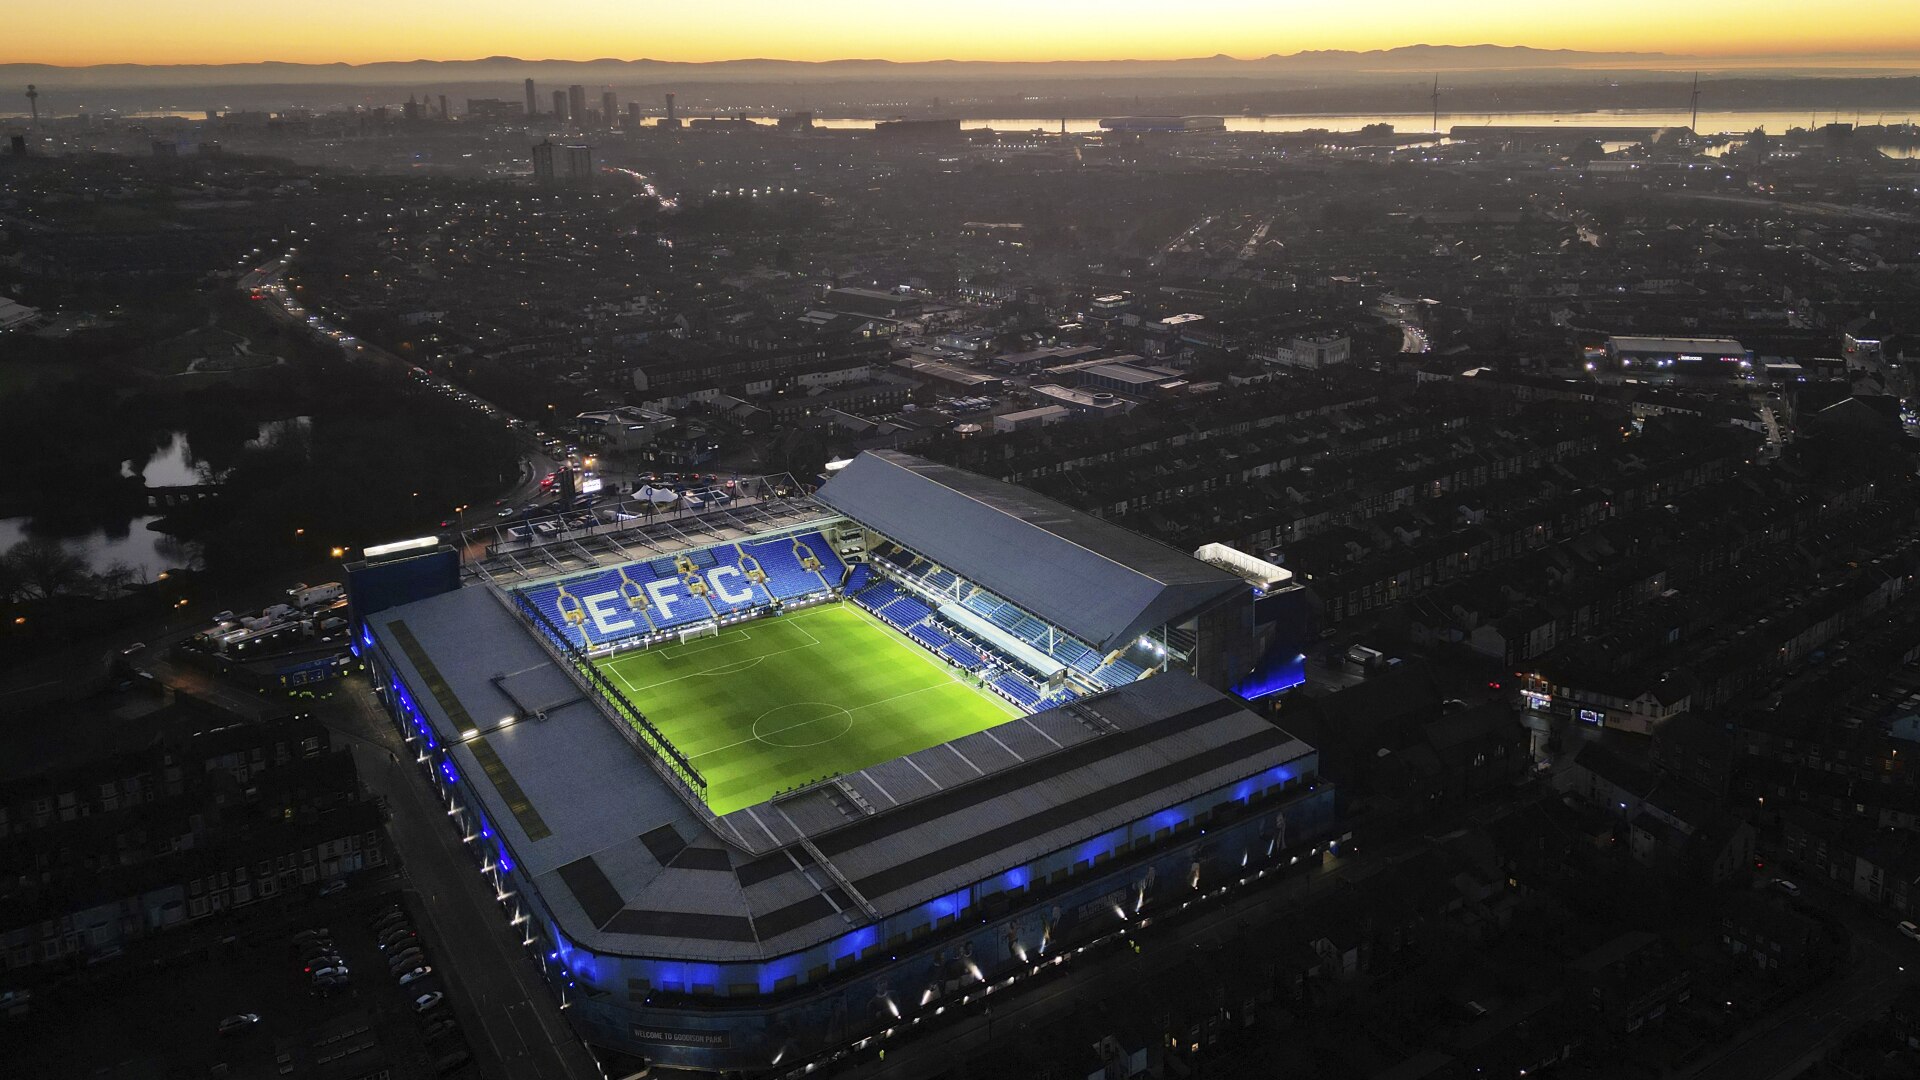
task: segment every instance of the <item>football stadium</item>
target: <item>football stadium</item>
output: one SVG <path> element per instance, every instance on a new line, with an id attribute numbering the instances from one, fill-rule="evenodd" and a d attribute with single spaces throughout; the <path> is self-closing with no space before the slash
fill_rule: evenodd
<path id="1" fill-rule="evenodd" d="M 588 1043 L 687 1069 L 793 1075 L 874 1041 L 909 1038 L 920 1025 L 1095 949 L 1128 927 L 1312 865 L 1332 824 L 1333 790 L 1316 775 L 1317 753 L 1259 711 L 1259 698 L 1296 680 L 1311 619 L 1286 570 L 1217 544 L 1188 555 L 1007 484 L 888 450 L 844 462 L 817 490 L 780 477 L 746 480 L 638 514 L 604 506 L 547 524 L 371 548 L 346 572 L 358 643 L 387 708 L 446 802 L 448 817 Z"/>

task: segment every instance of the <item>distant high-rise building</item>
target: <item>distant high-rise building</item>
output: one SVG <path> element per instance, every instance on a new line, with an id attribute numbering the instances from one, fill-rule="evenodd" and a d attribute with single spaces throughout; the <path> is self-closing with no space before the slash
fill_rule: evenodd
<path id="1" fill-rule="evenodd" d="M 590 145 L 569 145 L 564 148 L 565 155 L 566 178 L 569 182 L 583 185 L 591 182 L 594 177 L 593 152 Z"/>
<path id="2" fill-rule="evenodd" d="M 467 120 L 494 122 L 514 120 L 524 116 L 522 103 L 493 98 L 467 98 L 464 115 Z"/>
<path id="3" fill-rule="evenodd" d="M 629 102 L 626 109 L 626 127 L 630 130 L 639 130 L 642 125 L 642 118 L 640 106 L 637 102 Z"/>
<path id="4" fill-rule="evenodd" d="M 530 119 L 538 114 L 535 83 L 531 77 L 524 80 L 525 106 L 526 116 Z"/>
<path id="5" fill-rule="evenodd" d="M 563 125 L 568 119 L 568 97 L 565 91 L 556 90 L 552 92 L 553 108 L 555 123 Z"/>
<path id="6" fill-rule="evenodd" d="M 587 120 L 587 105 L 586 92 L 583 86 L 579 84 L 574 84 L 568 87 L 568 119 L 576 128 L 583 127 Z"/>
<path id="7" fill-rule="evenodd" d="M 403 108 L 403 119 L 409 122 L 418 120 L 420 116 L 420 106 L 414 95 L 410 94 L 409 99 Z"/>
<path id="8" fill-rule="evenodd" d="M 601 99 L 601 124 L 608 128 L 618 127 L 619 118 L 615 93 L 610 89 L 603 92 Z"/>
<path id="9" fill-rule="evenodd" d="M 675 109 L 676 95 L 669 91 L 665 96 L 665 115 L 662 126 L 668 128 L 676 128 L 680 126 Z"/>
<path id="10" fill-rule="evenodd" d="M 443 94 L 439 94 L 438 100 L 440 119 L 444 121 L 451 119 L 447 95 Z"/>
<path id="11" fill-rule="evenodd" d="M 532 148 L 533 169 L 536 182 L 545 185 L 551 185 L 556 180 L 554 145 L 549 141 L 544 140 Z"/>

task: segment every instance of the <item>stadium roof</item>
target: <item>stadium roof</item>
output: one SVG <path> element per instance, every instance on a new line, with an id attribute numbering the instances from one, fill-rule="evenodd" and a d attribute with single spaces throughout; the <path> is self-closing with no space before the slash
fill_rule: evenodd
<path id="1" fill-rule="evenodd" d="M 599 952 L 714 961 L 772 959 L 904 912 L 1019 865 L 1277 768 L 1304 771 L 1313 749 L 1230 698 L 1181 673 L 1162 675 L 920 751 L 718 819 L 700 813 L 626 741 L 487 586 L 465 588 L 375 614 L 367 622 L 484 808 L 487 819 L 569 939 Z M 522 705 L 546 717 L 502 723 Z M 475 721 L 476 736 L 462 740 L 459 716 Z"/>
<path id="2" fill-rule="evenodd" d="M 1147 630 L 1183 619 L 1248 586 L 1239 577 L 1164 545 L 1013 485 L 895 451 L 880 450 L 862 453 L 819 490 L 815 498 L 1103 650 L 1117 648 Z"/>
<path id="3" fill-rule="evenodd" d="M 1737 340 L 1716 338 L 1683 338 L 1620 336 L 1612 336 L 1609 341 L 1616 351 L 1642 353 L 1685 353 L 1720 356 L 1745 355 L 1748 350 Z"/>

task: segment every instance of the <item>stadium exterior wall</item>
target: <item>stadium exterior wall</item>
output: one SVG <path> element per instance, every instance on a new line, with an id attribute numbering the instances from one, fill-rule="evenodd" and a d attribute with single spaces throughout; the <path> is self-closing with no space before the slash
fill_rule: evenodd
<path id="1" fill-rule="evenodd" d="M 1317 750 L 948 894 L 800 951 L 749 964 L 593 952 L 577 944 L 501 836 L 479 812 L 484 803 L 471 778 L 425 754 L 424 768 L 449 806 L 448 824 L 461 832 L 499 896 L 504 916 L 527 930 L 529 957 L 538 963 L 579 1034 L 592 1042 L 688 1069 L 750 1071 L 777 1075 L 902 1023 L 945 1004 L 981 984 L 1029 974 L 1038 962 L 1114 933 L 1134 914 L 1157 918 L 1195 899 L 1278 873 L 1302 873 L 1319 861 L 1319 843 L 1333 826 L 1334 788 L 1317 777 Z M 402 734 L 434 749 L 435 733 L 411 702 L 420 689 L 407 686 L 370 636 L 361 641 L 392 721 Z"/>

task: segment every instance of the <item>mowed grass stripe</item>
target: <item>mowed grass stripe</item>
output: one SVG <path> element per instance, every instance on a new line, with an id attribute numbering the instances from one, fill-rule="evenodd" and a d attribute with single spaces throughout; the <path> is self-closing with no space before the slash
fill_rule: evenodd
<path id="1" fill-rule="evenodd" d="M 709 807 L 722 814 L 760 802 L 777 793 L 828 775 L 850 772 L 994 726 L 1020 714 L 1016 708 L 959 680 L 957 672 L 910 641 L 849 605 L 835 604 L 729 627 L 721 636 L 599 661 L 633 702 L 699 768 L 707 780 Z"/>

